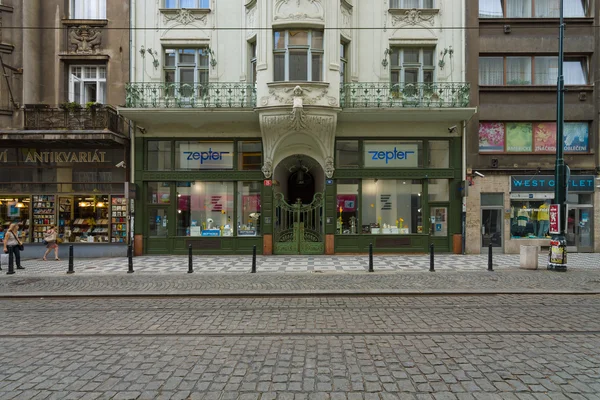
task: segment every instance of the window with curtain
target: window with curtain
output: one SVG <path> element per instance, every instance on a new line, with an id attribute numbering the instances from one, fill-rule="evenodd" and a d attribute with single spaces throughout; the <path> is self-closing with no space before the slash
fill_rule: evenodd
<path id="1" fill-rule="evenodd" d="M 506 85 L 531 85 L 532 81 L 531 76 L 532 71 L 531 68 L 532 66 L 531 57 L 506 57 Z"/>
<path id="2" fill-rule="evenodd" d="M 71 0 L 70 5 L 71 6 L 70 13 L 71 19 L 106 19 L 106 0 Z"/>
<path id="3" fill-rule="evenodd" d="M 323 81 L 323 31 L 311 30 L 285 30 L 274 32 L 274 81 Z"/>
<path id="4" fill-rule="evenodd" d="M 69 67 L 69 101 L 85 105 L 90 102 L 105 104 L 106 100 L 106 66 L 87 66 L 73 65 Z"/>
<path id="5" fill-rule="evenodd" d="M 349 46 L 347 42 L 341 41 L 340 46 L 340 83 L 343 84 L 347 82 L 347 74 L 348 54 L 348 46 Z"/>
<path id="6" fill-rule="evenodd" d="M 257 48 L 256 41 L 251 41 L 253 42 L 249 42 L 250 67 L 250 82 L 252 83 L 256 83 L 257 81 Z"/>
<path id="7" fill-rule="evenodd" d="M 479 0 L 479 18 L 528 18 L 532 17 L 537 18 L 558 18 L 559 14 L 560 0 Z M 580 17 L 586 17 L 588 13 L 588 0 L 564 0 L 564 15 L 567 18 Z"/>
<path id="8" fill-rule="evenodd" d="M 390 0 L 390 9 L 411 9 L 413 8 L 422 9 L 434 8 L 434 0 Z"/>
<path id="9" fill-rule="evenodd" d="M 535 57 L 535 81 L 537 85 L 556 85 L 558 76 L 558 57 Z M 583 85 L 587 84 L 587 64 L 585 59 L 571 58 L 565 58 L 563 66 L 565 85 Z"/>
<path id="10" fill-rule="evenodd" d="M 433 83 L 435 70 L 434 59 L 435 48 L 402 48 L 397 47 L 392 48 L 391 61 L 391 83 L 403 83 L 405 84 L 422 82 L 427 83 Z"/>
<path id="11" fill-rule="evenodd" d="M 543 56 L 533 57 L 530 56 L 526 57 L 479 57 L 479 84 L 483 86 L 490 85 L 556 85 L 558 74 L 558 58 L 554 56 Z M 582 57 L 565 57 L 564 68 L 565 85 L 588 85 L 587 59 Z"/>
<path id="12" fill-rule="evenodd" d="M 479 85 L 504 85 L 504 59 L 501 57 L 479 57 Z"/>
<path id="13" fill-rule="evenodd" d="M 165 7 L 170 9 L 175 8 L 206 8 L 204 9 L 210 8 L 210 0 L 165 0 Z"/>
<path id="14" fill-rule="evenodd" d="M 208 84 L 209 68 L 209 55 L 206 48 L 200 48 L 198 49 L 190 48 L 184 49 L 165 49 L 164 62 L 164 71 L 165 83 L 169 85 L 168 92 L 168 96 L 176 96 L 191 97 L 196 96 L 200 97 L 205 94 L 207 89 L 204 85 Z"/>

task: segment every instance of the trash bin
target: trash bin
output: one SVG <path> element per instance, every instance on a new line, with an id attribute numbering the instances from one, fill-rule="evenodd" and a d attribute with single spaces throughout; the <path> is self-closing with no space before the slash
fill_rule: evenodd
<path id="1" fill-rule="evenodd" d="M 455 254 L 462 254 L 462 234 L 454 234 L 453 237 L 453 246 L 452 246 L 454 255 Z"/>
<path id="2" fill-rule="evenodd" d="M 520 245 L 520 268 L 523 269 L 538 270 L 538 262 L 539 246 L 524 245 Z"/>

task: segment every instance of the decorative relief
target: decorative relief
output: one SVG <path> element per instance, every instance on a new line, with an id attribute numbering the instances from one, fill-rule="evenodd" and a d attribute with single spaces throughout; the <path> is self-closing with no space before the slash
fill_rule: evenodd
<path id="1" fill-rule="evenodd" d="M 100 51 L 100 47 L 102 43 L 102 32 L 100 28 L 94 28 L 87 25 L 82 25 L 70 28 L 69 29 L 69 52 L 77 54 L 98 54 Z"/>
<path id="2" fill-rule="evenodd" d="M 324 21 L 324 9 L 321 3 L 321 0 L 276 0 L 274 15 L 274 20 L 319 20 Z"/>
<path id="3" fill-rule="evenodd" d="M 163 13 L 164 23 L 165 25 L 172 21 L 175 24 L 185 25 L 189 25 L 195 22 L 199 22 L 206 27 L 207 19 L 207 14 L 202 14 L 198 15 L 194 13 L 188 9 L 179 9 L 174 13 Z"/>
<path id="4" fill-rule="evenodd" d="M 428 23 L 432 26 L 434 25 L 436 13 L 426 12 L 416 9 L 406 10 L 403 14 L 397 15 L 392 15 L 392 23 L 394 26 L 403 25 L 423 25 L 423 23 Z"/>
<path id="5" fill-rule="evenodd" d="M 352 19 L 352 8 L 347 7 L 342 4 L 340 8 L 341 18 L 341 33 L 347 37 L 351 37 Z"/>
<path id="6" fill-rule="evenodd" d="M 257 8 L 255 5 L 254 7 L 247 9 L 246 10 L 246 24 L 247 34 L 246 32 L 247 37 L 250 37 L 254 35 L 257 27 L 256 22 Z"/>
<path id="7" fill-rule="evenodd" d="M 333 107 L 337 106 L 337 98 L 328 95 L 328 88 L 319 88 L 315 89 L 311 88 L 296 86 L 297 87 L 269 88 L 269 96 L 263 96 L 261 99 L 261 106 L 269 106 L 271 99 L 278 105 L 292 105 L 294 101 L 294 97 L 299 97 L 302 99 L 302 103 L 308 105 L 315 105 L 322 101 L 321 100 L 326 99 L 328 105 Z M 312 97 L 308 94 L 315 92 L 315 93 Z M 299 88 L 299 94 L 295 94 Z"/>

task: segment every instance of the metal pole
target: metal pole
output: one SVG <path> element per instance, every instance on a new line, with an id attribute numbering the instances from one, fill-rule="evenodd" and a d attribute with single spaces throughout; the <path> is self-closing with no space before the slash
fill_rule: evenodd
<path id="1" fill-rule="evenodd" d="M 256 245 L 254 245 L 253 248 L 252 258 L 252 262 L 251 273 L 256 273 Z"/>
<path id="2" fill-rule="evenodd" d="M 133 257 L 132 246 L 130 243 L 128 246 L 127 256 L 128 258 L 128 269 L 127 273 L 134 273 L 133 264 Z"/>
<path id="3" fill-rule="evenodd" d="M 488 250 L 488 271 L 493 271 L 492 245 L 492 243 L 490 242 Z"/>
<path id="4" fill-rule="evenodd" d="M 193 273 L 193 261 L 192 250 L 192 246 L 193 245 L 189 244 L 188 249 L 188 273 Z"/>
<path id="5" fill-rule="evenodd" d="M 369 272 L 374 272 L 373 261 L 373 246 L 371 242 L 369 245 Z"/>
<path id="6" fill-rule="evenodd" d="M 67 274 L 72 274 L 74 273 L 74 269 L 73 250 L 73 245 L 70 245 L 69 248 L 69 256 L 68 269 Z"/>
<path id="7" fill-rule="evenodd" d="M 8 268 L 7 275 L 15 274 L 14 266 L 13 253 L 12 248 L 9 252 L 8 257 L 9 259 L 8 264 Z"/>
<path id="8" fill-rule="evenodd" d="M 564 19 L 564 0 L 560 0 L 559 39 L 558 71 L 557 88 L 557 129 L 556 150 L 555 181 L 555 193 L 554 204 L 558 205 L 560 209 L 559 234 L 555 234 L 552 239 L 559 242 L 559 247 L 563 252 L 563 262 L 566 257 L 566 240 L 565 238 L 567 217 L 566 212 L 566 193 L 567 189 L 566 174 L 566 167 L 564 161 L 564 74 L 563 70 L 564 58 L 564 32 L 565 28 Z M 549 259 L 548 266 L 549 270 L 553 268 L 558 271 L 567 271 L 566 263 L 560 264 L 553 264 Z"/>
<path id="9" fill-rule="evenodd" d="M 434 245 L 432 242 L 430 245 L 430 267 L 429 271 L 431 272 L 435 272 L 434 263 Z"/>

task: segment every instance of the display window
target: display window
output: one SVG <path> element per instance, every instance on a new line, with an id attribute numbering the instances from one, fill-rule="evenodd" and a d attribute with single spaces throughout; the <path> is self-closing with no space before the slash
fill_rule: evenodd
<path id="1" fill-rule="evenodd" d="M 33 242 L 42 243 L 45 232 L 52 227 L 56 225 L 56 197 L 53 195 L 34 195 L 32 198 L 33 204 L 32 202 L 33 232 Z"/>
<path id="2" fill-rule="evenodd" d="M 360 233 L 358 216 L 359 209 L 358 204 L 360 180 L 338 180 L 336 190 L 337 190 L 336 203 L 337 220 L 336 227 L 336 234 L 351 235 Z"/>
<path id="3" fill-rule="evenodd" d="M 239 141 L 238 144 L 238 170 L 261 170 L 262 166 L 262 143 L 259 141 Z"/>
<path id="4" fill-rule="evenodd" d="M 61 197 L 59 201 L 59 238 L 68 243 L 109 243 L 109 197 L 106 195 L 94 195 L 92 196 L 69 196 Z"/>
<path id="5" fill-rule="evenodd" d="M 19 226 L 19 240 L 25 243 L 29 242 L 29 231 L 30 227 L 29 212 L 31 208 L 31 202 L 29 197 L 0 197 L 0 241 L 3 241 L 8 228 L 11 223 L 17 223 Z"/>
<path id="6" fill-rule="evenodd" d="M 260 220 L 261 212 L 261 192 L 262 186 L 260 182 L 238 182 L 237 195 L 237 205 L 238 209 L 237 214 L 237 236 L 260 236 L 261 232 Z"/>
<path id="7" fill-rule="evenodd" d="M 147 199 L 148 203 L 153 204 L 170 204 L 170 196 L 171 188 L 169 182 L 149 182 L 147 185 Z"/>
<path id="8" fill-rule="evenodd" d="M 229 237 L 234 235 L 233 225 L 234 209 L 234 182 L 207 182 L 197 181 L 195 182 L 177 182 L 177 236 Z"/>
<path id="9" fill-rule="evenodd" d="M 127 222 L 128 219 L 127 200 L 124 196 L 113 196 L 111 199 L 111 237 L 111 243 L 127 243 L 127 233 L 128 229 Z"/>
<path id="10" fill-rule="evenodd" d="M 550 238 L 549 231 L 549 212 L 550 200 L 511 200 L 510 217 L 511 224 L 510 231 L 511 239 L 523 239 Z"/>
<path id="11" fill-rule="evenodd" d="M 414 234 L 423 232 L 422 199 L 422 180 L 381 180 L 362 180 L 362 214 L 361 229 L 363 234 Z"/>

